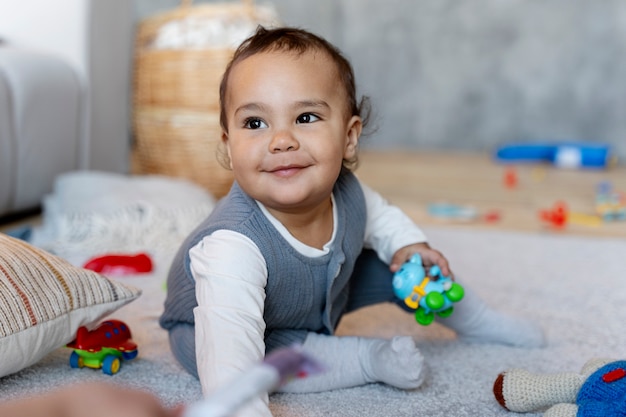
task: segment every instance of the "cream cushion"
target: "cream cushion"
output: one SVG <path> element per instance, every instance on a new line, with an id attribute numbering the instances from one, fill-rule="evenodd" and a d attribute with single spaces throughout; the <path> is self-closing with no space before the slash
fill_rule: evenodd
<path id="1" fill-rule="evenodd" d="M 65 260 L 20 240 L 0 233 L 0 359 L 0 377 L 14 373 L 37 362 L 48 353 L 72 341 L 79 327 L 94 325 L 103 318 L 138 297 L 142 293 L 139 289 L 113 280 L 105 276 L 73 265 Z"/>

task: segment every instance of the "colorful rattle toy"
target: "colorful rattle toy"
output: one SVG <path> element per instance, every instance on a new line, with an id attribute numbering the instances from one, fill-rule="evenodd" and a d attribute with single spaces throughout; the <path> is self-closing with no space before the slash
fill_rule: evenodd
<path id="1" fill-rule="evenodd" d="M 613 221 L 622 221 L 626 220 L 626 193 L 616 191 L 612 189 L 611 183 L 607 182 L 598 183 L 596 194 L 596 202 L 595 206 L 596 212 L 603 220 L 608 222 Z"/>
<path id="2" fill-rule="evenodd" d="M 453 303 L 460 301 L 464 295 L 464 290 L 461 285 L 442 275 L 439 267 L 435 265 L 431 267 L 427 275 L 420 254 L 414 254 L 394 275 L 392 283 L 395 295 L 403 300 L 408 307 L 415 310 L 415 317 L 417 322 L 422 325 L 428 325 L 432 323 L 435 313 L 442 317 L 449 317 L 453 312 Z"/>
<path id="3" fill-rule="evenodd" d="M 83 326 L 78 329 L 76 339 L 66 346 L 74 349 L 69 360 L 71 368 L 78 368 L 87 367 L 95 369 L 102 369 L 105 374 L 112 375 L 116 374 L 119 370 L 121 366 L 121 359 L 128 360 L 134 359 L 138 355 L 137 346 L 131 339 L 131 335 L 130 330 L 124 322 L 117 320 L 108 320 L 103 322 L 94 329 L 90 331 Z"/>

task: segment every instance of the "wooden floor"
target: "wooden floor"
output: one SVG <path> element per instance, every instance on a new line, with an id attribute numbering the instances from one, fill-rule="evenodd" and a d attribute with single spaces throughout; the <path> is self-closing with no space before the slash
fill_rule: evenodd
<path id="1" fill-rule="evenodd" d="M 626 166 L 617 166 L 604 170 L 574 170 L 558 168 L 548 164 L 526 164 L 504 165 L 494 162 L 490 156 L 485 154 L 450 153 L 362 152 L 357 175 L 392 202 L 402 208 L 419 224 L 433 224 L 455 227 L 485 228 L 532 232 L 621 237 L 626 237 L 626 222 L 595 222 L 591 225 L 587 216 L 595 215 L 596 186 L 603 181 L 609 181 L 615 190 L 626 192 Z M 478 219 L 471 221 L 449 219 L 429 215 L 429 205 L 447 203 L 473 209 L 478 213 Z M 552 209 L 558 201 L 566 202 L 571 220 L 564 228 L 556 230 L 540 219 L 539 211 Z M 504 178 L 511 167 L 517 178 L 517 186 L 507 188 Z M 499 214 L 499 221 L 486 221 L 484 215 Z"/>
<path id="2" fill-rule="evenodd" d="M 538 211 L 551 209 L 558 200 L 564 202 L 579 221 L 581 216 L 594 214 L 596 185 L 603 181 L 610 181 L 616 190 L 626 192 L 626 166 L 619 166 L 599 171 L 559 169 L 547 164 L 537 165 L 513 165 L 517 179 L 516 187 L 505 187 L 504 179 L 507 166 L 496 163 L 486 154 L 415 152 L 385 152 L 363 151 L 360 156 L 360 165 L 357 171 L 359 177 L 389 200 L 403 209 L 420 225 L 439 225 L 447 227 L 484 228 L 532 232 L 619 237 L 626 237 L 626 222 L 604 222 L 594 225 L 571 221 L 562 229 L 554 230 L 541 221 Z M 437 203 L 448 203 L 472 209 L 478 213 L 477 220 L 465 221 L 431 216 L 428 211 L 429 205 Z M 9 229 L 17 225 L 36 224 L 40 221 L 39 215 L 0 225 L 0 231 Z M 499 220 L 487 221 L 484 215 L 499 214 Z"/>

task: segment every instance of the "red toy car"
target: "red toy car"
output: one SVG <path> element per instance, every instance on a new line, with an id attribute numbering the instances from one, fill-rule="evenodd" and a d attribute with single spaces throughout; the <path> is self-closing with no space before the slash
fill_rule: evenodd
<path id="1" fill-rule="evenodd" d="M 76 339 L 66 346 L 74 349 L 70 357 L 70 366 L 73 368 L 81 368 L 85 366 L 96 369 L 102 368 L 103 372 L 109 375 L 113 375 L 117 373 L 121 366 L 121 359 L 128 360 L 134 359 L 138 355 L 137 345 L 132 341 L 130 330 L 124 322 L 117 320 L 108 320 L 103 322 L 90 332 L 84 325 L 78 329 Z"/>

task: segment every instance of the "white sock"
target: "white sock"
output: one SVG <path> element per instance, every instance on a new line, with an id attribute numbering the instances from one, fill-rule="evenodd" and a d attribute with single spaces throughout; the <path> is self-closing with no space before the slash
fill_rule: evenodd
<path id="1" fill-rule="evenodd" d="M 424 380 L 425 372 L 424 358 L 417 348 L 413 339 L 409 336 L 396 336 L 390 340 L 384 339 L 361 339 L 359 355 L 364 373 L 369 382 L 382 382 L 395 387 L 405 389 L 411 389 L 419 387 Z"/>
<path id="2" fill-rule="evenodd" d="M 486 305 L 480 297 L 463 283 L 465 291 L 464 298 L 454 306 L 454 311 L 452 315 L 446 318 L 437 317 L 438 322 L 455 331 L 460 339 L 468 342 L 479 343 L 491 343 L 507 345 L 518 347 L 533 348 L 545 346 L 546 341 L 542 330 L 537 324 L 529 320 L 518 318 L 495 310 Z"/>
<path id="3" fill-rule="evenodd" d="M 318 392 L 364 385 L 368 383 L 382 382 L 392 386 L 404 389 L 410 389 L 419 387 L 423 381 L 425 373 L 423 359 L 412 338 L 408 336 L 398 336 L 390 340 L 358 337 L 343 337 L 322 335 L 314 333 L 309 333 L 303 344 L 303 349 L 318 359 L 327 368 L 324 373 L 294 380 L 278 389 L 283 392 Z"/>

